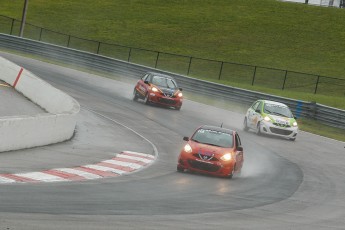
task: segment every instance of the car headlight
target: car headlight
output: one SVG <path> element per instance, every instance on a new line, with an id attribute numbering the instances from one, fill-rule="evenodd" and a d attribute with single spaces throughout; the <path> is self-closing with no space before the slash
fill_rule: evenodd
<path id="1" fill-rule="evenodd" d="M 221 160 L 225 161 L 229 161 L 233 158 L 232 157 L 231 153 L 228 153 L 224 154 L 221 158 Z"/>
<path id="2" fill-rule="evenodd" d="M 293 126 L 296 127 L 297 127 L 297 122 L 295 122 L 297 121 L 293 122 Z"/>
<path id="3" fill-rule="evenodd" d="M 152 90 L 154 92 L 158 92 L 158 89 L 156 87 L 152 87 L 151 91 Z"/>
<path id="4" fill-rule="evenodd" d="M 188 144 L 187 143 L 184 147 L 184 151 L 188 153 L 191 153 L 192 151 L 192 149 L 190 145 Z"/>
<path id="5" fill-rule="evenodd" d="M 272 120 L 267 116 L 265 116 L 264 119 L 265 121 L 270 122 Z"/>
<path id="6" fill-rule="evenodd" d="M 183 96 L 182 92 L 181 92 L 177 94 L 178 97 L 182 97 Z"/>

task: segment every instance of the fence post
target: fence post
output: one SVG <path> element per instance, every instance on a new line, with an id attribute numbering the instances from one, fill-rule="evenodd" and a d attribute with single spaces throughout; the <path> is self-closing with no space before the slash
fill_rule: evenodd
<path id="1" fill-rule="evenodd" d="M 10 34 L 11 36 L 13 32 L 14 22 L 15 19 L 12 19 L 11 29 Z"/>
<path id="2" fill-rule="evenodd" d="M 222 71 L 224 62 L 222 60 L 219 74 L 219 76 L 218 80 L 222 79 L 221 78 Z"/>
<path id="3" fill-rule="evenodd" d="M 98 42 L 97 54 L 99 54 L 101 42 Z"/>
<path id="4" fill-rule="evenodd" d="M 190 71 L 191 63 L 192 61 L 192 57 L 190 57 L 189 64 L 187 72 L 187 77 L 189 75 Z"/>
<path id="5" fill-rule="evenodd" d="M 69 47 L 71 36 L 70 34 L 68 37 L 67 47 Z"/>
<path id="6" fill-rule="evenodd" d="M 314 93 L 315 95 L 317 92 L 319 81 L 320 76 L 317 76 L 317 80 Z"/>
<path id="7" fill-rule="evenodd" d="M 155 65 L 155 70 L 157 67 L 158 61 L 160 53 L 161 52 L 157 52 L 156 60 Z"/>
<path id="8" fill-rule="evenodd" d="M 288 72 L 286 69 L 285 74 L 285 75 L 283 83 L 282 90 L 284 90 L 287 77 L 287 72 Z"/>
<path id="9" fill-rule="evenodd" d="M 256 73 L 257 66 L 255 66 L 254 69 L 253 77 L 252 81 L 252 85 L 254 85 L 254 84 Z"/>
<path id="10" fill-rule="evenodd" d="M 43 28 L 41 27 L 40 31 L 39 40 L 40 42 L 42 38 L 42 36 Z"/>
<path id="11" fill-rule="evenodd" d="M 130 46 L 129 51 L 128 57 L 127 61 L 130 62 L 131 52 L 132 52 L 132 48 Z"/>

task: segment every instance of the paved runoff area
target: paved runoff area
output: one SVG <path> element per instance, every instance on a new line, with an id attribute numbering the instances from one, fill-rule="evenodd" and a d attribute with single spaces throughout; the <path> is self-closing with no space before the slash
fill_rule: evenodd
<path id="1" fill-rule="evenodd" d="M 13 87 L 2 81 L 0 81 L 0 117 L 11 116 L 32 115 L 36 115 L 42 113 L 47 113 L 44 109 L 34 103 L 15 90 Z"/>
<path id="2" fill-rule="evenodd" d="M 107 160 L 102 161 L 98 163 L 68 168 L 56 168 L 39 172 L 30 172 L 6 174 L 0 174 L 0 184 L 17 183 L 29 183 L 52 182 L 63 182 L 80 181 L 114 177 L 135 172 L 148 165 L 154 161 L 154 156 L 147 154 L 128 151 L 123 152 L 118 154 L 114 158 Z"/>

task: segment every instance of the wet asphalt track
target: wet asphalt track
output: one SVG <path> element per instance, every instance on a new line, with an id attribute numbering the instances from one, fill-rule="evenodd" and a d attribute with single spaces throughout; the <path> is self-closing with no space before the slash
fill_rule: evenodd
<path id="1" fill-rule="evenodd" d="M 116 81 L 32 60 L 6 54 L 6 57 L 21 65 L 78 100 L 83 109 L 78 122 L 77 138 L 66 143 L 35 149 L 0 154 L 0 158 L 6 156 L 8 171 L 12 160 L 14 165 L 19 164 L 16 169 L 42 169 L 48 165 L 77 164 L 78 162 L 95 161 L 112 154 L 112 151 L 133 150 L 154 154 L 154 150 L 149 143 L 114 121 L 122 124 L 136 131 L 154 144 L 158 151 L 158 157 L 154 164 L 138 173 L 121 177 L 83 182 L 63 183 L 50 183 L 35 185 L 0 185 L 0 207 L 2 226 L 20 228 L 25 226 L 33 228 L 54 229 L 77 227 L 84 229 L 105 228 L 136 229 L 222 229 L 226 227 L 240 229 L 340 229 L 345 226 L 344 183 L 344 143 L 338 142 L 302 132 L 296 142 L 276 138 L 258 137 L 253 133 L 241 132 L 243 114 L 232 112 L 186 100 L 180 112 L 131 101 L 133 86 L 136 80 Z M 245 152 L 245 163 L 242 175 L 231 180 L 194 174 L 176 172 L 176 162 L 179 151 L 183 145 L 182 137 L 190 135 L 196 127 L 203 124 L 218 125 L 223 122 L 225 127 L 239 130 Z M 46 157 L 37 164 L 33 163 L 30 153 Z M 86 109 L 90 109 L 104 115 L 106 119 L 98 116 Z M 26 160 L 32 164 L 27 165 Z"/>

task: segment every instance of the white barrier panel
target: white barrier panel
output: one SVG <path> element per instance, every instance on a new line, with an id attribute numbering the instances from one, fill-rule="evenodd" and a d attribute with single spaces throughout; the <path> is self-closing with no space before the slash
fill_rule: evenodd
<path id="1" fill-rule="evenodd" d="M 15 150 L 40 146 L 56 143 L 70 139 L 73 135 L 76 124 L 76 117 L 80 109 L 79 103 L 74 99 L 65 93 L 47 83 L 28 71 L 13 63 L 1 57 L 0 58 L 0 65 L 1 73 L 0 78 L 9 84 L 13 86 L 16 90 L 47 111 L 47 113 L 41 114 L 34 116 L 22 116 L 0 117 L 0 152 L 4 151 Z"/>

